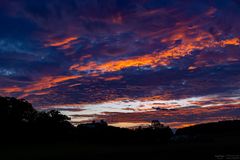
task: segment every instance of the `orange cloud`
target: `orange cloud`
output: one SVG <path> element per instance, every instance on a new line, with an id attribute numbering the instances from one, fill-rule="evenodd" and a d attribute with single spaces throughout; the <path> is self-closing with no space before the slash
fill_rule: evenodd
<path id="1" fill-rule="evenodd" d="M 122 16 L 120 15 L 122 14 L 118 14 L 118 15 L 112 18 L 112 22 L 115 24 L 122 24 L 123 20 Z"/>
<path id="2" fill-rule="evenodd" d="M 12 87 L 0 88 L 0 91 L 2 92 L 11 93 L 20 92 L 23 90 L 19 87 L 13 86 L 15 87 Z"/>
<path id="3" fill-rule="evenodd" d="M 227 39 L 220 42 L 220 44 L 223 48 L 224 47 L 227 45 L 240 45 L 240 38 L 233 38 L 231 39 Z"/>
<path id="4" fill-rule="evenodd" d="M 123 76 L 119 75 L 121 76 L 108 77 L 104 78 L 105 81 L 112 81 L 119 80 L 123 78 Z"/>
<path id="5" fill-rule="evenodd" d="M 11 87 L 1 88 L 0 91 L 7 95 L 10 94 L 15 93 L 19 93 L 23 94 L 19 96 L 19 98 L 23 98 L 30 95 L 31 92 L 31 95 L 42 95 L 50 93 L 47 91 L 43 91 L 43 90 L 51 88 L 56 86 L 60 83 L 62 83 L 69 80 L 76 79 L 82 77 L 79 75 L 73 75 L 71 76 L 50 76 L 44 77 L 37 81 L 38 82 L 31 83 L 24 87 Z"/>
<path id="6" fill-rule="evenodd" d="M 84 61 L 83 60 L 91 58 L 93 56 L 90 54 L 86 54 L 88 55 L 85 55 L 81 57 L 80 56 L 80 61 Z"/>
<path id="7" fill-rule="evenodd" d="M 220 64 L 233 63 L 237 62 L 240 60 L 240 56 L 238 50 L 238 49 L 231 48 L 231 49 L 226 48 L 224 52 L 225 52 L 225 54 L 216 52 L 211 52 L 208 54 L 200 54 L 196 56 L 196 58 L 195 62 L 187 69 L 192 70 L 197 68 L 206 67 L 210 67 L 215 66 Z M 229 45 L 233 45 L 238 46 L 240 45 L 240 42 L 238 38 L 232 38 L 234 39 L 229 39 L 219 42 L 219 44 L 221 47 L 225 47 Z"/>
<path id="8" fill-rule="evenodd" d="M 42 79 L 35 83 L 26 87 L 24 90 L 25 93 L 30 92 L 42 90 L 54 87 L 59 83 L 61 83 L 69 80 L 76 79 L 82 77 L 79 75 L 73 75 L 71 76 L 60 76 L 54 77 L 50 76 L 44 77 Z"/>
<path id="9" fill-rule="evenodd" d="M 205 14 L 208 16 L 212 16 L 216 13 L 217 9 L 213 7 L 211 7 Z"/>
<path id="10" fill-rule="evenodd" d="M 203 33 L 199 33 L 199 35 L 194 38 L 189 38 L 184 34 L 177 34 L 173 36 L 168 39 L 164 39 L 163 42 L 170 42 L 178 40 L 182 40 L 182 43 L 179 45 L 171 47 L 163 51 L 157 52 L 155 52 L 151 54 L 147 54 L 143 56 L 135 57 L 127 59 L 105 62 L 107 63 L 97 64 L 96 62 L 92 61 L 84 65 L 74 64 L 68 69 L 73 70 L 82 71 L 93 70 L 103 72 L 111 72 L 118 71 L 122 69 L 132 67 L 136 67 L 149 66 L 153 68 L 159 66 L 166 66 L 170 64 L 171 64 L 171 60 L 178 59 L 191 54 L 194 50 L 200 50 L 208 48 L 220 47 L 224 47 L 228 45 L 240 45 L 240 41 L 239 38 L 225 39 L 227 40 L 218 41 L 214 41 L 214 39 L 210 34 L 206 32 L 201 32 Z"/>
<path id="11" fill-rule="evenodd" d="M 65 49 L 70 47 L 68 44 L 73 41 L 77 40 L 79 38 L 77 37 L 69 37 L 64 39 L 60 41 L 55 42 L 57 41 L 52 41 L 52 39 L 49 43 L 49 44 L 44 45 L 47 47 L 51 46 L 54 47 L 58 47 L 63 46 L 64 49 L 65 47 Z"/>
<path id="12" fill-rule="evenodd" d="M 93 70 L 98 66 L 96 62 L 90 61 L 92 62 L 87 63 L 86 65 L 82 65 L 82 66 L 79 64 L 75 64 L 69 67 L 71 68 L 68 69 L 72 70 L 85 71 L 89 70 Z"/>

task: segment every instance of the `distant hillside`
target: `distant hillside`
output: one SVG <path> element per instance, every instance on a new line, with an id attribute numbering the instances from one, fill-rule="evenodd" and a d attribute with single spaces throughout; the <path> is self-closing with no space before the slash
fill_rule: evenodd
<path id="1" fill-rule="evenodd" d="M 181 128 L 176 130 L 176 135 L 193 135 L 212 134 L 217 134 L 215 135 L 230 133 L 240 133 L 240 120 L 231 120 L 229 121 L 212 122 L 210 123 L 200 124 L 188 127 Z"/>

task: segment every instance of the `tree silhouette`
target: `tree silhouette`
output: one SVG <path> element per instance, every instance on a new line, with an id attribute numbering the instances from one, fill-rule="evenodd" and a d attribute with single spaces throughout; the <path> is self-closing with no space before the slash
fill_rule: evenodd
<path id="1" fill-rule="evenodd" d="M 164 128 L 163 127 L 165 126 L 162 124 L 157 120 L 153 120 L 151 123 L 151 127 L 154 129 Z"/>
<path id="2" fill-rule="evenodd" d="M 10 97 L 0 97 L 0 123 L 28 123 L 34 120 L 36 116 L 37 112 L 32 106 L 30 103 L 23 99 L 18 100 L 18 99 Z"/>
<path id="3" fill-rule="evenodd" d="M 66 126 L 73 126 L 67 121 L 71 119 L 65 115 L 62 115 L 59 111 L 53 110 L 48 111 L 46 112 L 44 111 L 40 112 L 35 110 L 29 102 L 23 99 L 18 99 L 11 97 L 1 97 L 0 95 L 0 123 L 3 126 L 7 127 L 11 127 L 12 125 L 16 125 L 16 127 L 20 127 L 20 123 L 22 125 L 35 125 L 35 127 L 46 127 L 52 126 L 50 127 L 57 126 L 61 127 Z"/>
<path id="4" fill-rule="evenodd" d="M 55 110 L 51 110 L 48 112 L 47 113 L 52 120 L 56 122 L 63 122 L 71 119 L 67 116 L 60 113 L 59 111 Z"/>

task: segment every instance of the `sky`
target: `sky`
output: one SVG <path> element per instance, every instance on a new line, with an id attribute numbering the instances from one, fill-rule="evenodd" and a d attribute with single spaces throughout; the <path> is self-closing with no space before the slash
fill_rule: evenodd
<path id="1" fill-rule="evenodd" d="M 103 119 L 114 126 L 127 127 L 147 124 L 153 120 L 158 120 L 171 127 L 176 128 L 202 123 L 240 118 L 240 0 L 100 0 L 4 0 L 0 0 L 0 95 L 27 99 L 37 110 L 56 109 L 71 117 L 73 123 L 83 123 Z"/>

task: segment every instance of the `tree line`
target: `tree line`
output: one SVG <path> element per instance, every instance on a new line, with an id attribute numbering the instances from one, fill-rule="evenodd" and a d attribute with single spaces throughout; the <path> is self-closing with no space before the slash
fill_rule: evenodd
<path id="1" fill-rule="evenodd" d="M 93 121 L 92 123 L 80 124 L 77 126 L 72 125 L 68 116 L 61 114 L 58 110 L 38 111 L 27 101 L 23 99 L 17 99 L 13 97 L 0 97 L 0 126 L 1 130 L 0 135 L 1 142 L 6 143 L 14 142 L 35 143 L 43 143 L 62 142 L 62 141 L 74 143 L 140 143 L 163 144 L 182 141 L 186 142 L 190 141 L 192 142 L 201 140 L 211 141 L 216 134 L 229 133 L 240 134 L 240 122 L 236 120 L 234 121 L 219 122 L 199 125 L 178 129 L 174 135 L 171 128 L 163 125 L 158 120 L 153 120 L 151 126 L 142 128 L 141 127 L 134 129 L 121 128 L 110 126 L 103 120 L 97 122 Z"/>

